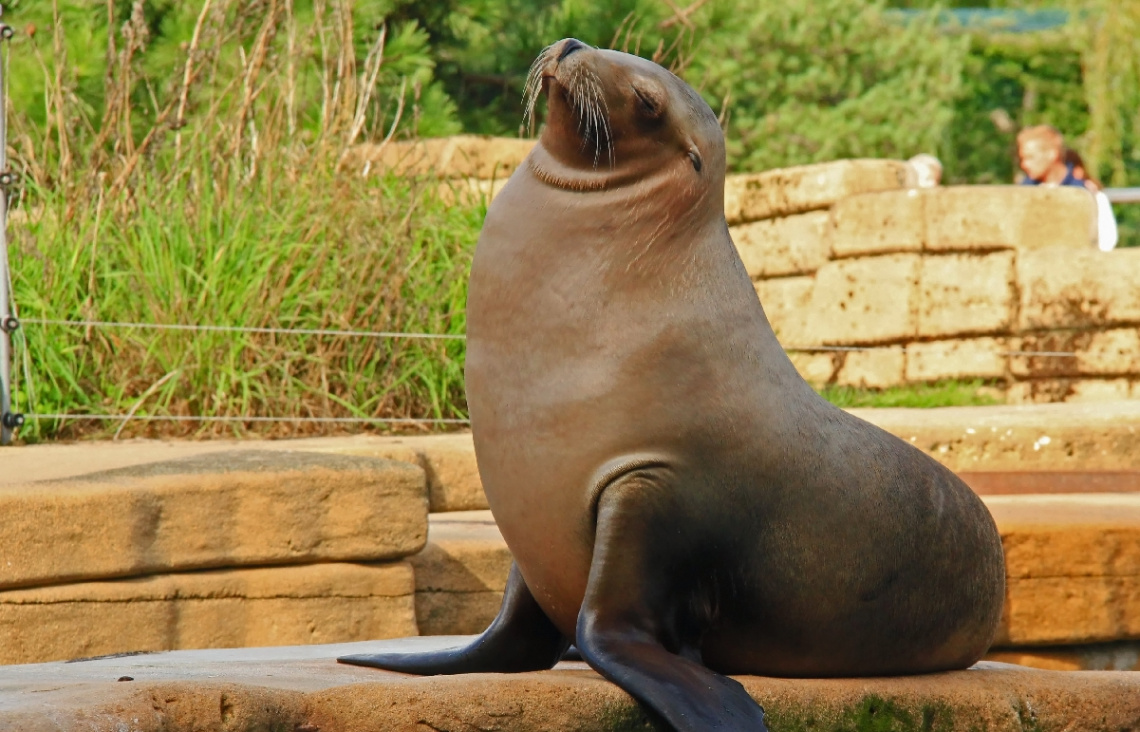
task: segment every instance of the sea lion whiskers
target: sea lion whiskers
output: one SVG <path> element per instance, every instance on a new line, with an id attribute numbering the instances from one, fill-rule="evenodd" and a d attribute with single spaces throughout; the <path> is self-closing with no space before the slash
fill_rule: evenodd
<path id="1" fill-rule="evenodd" d="M 595 146 L 593 167 L 597 168 L 603 145 L 611 168 L 614 164 L 613 143 L 609 110 L 598 75 L 590 69 L 577 65 L 563 81 L 568 100 L 574 109 L 583 141 L 583 147 L 592 142 Z M 524 122 L 530 134 L 534 134 L 536 112 L 538 100 L 543 91 L 543 79 L 550 75 L 549 70 L 561 44 L 552 44 L 541 51 L 529 69 L 524 90 Z"/>
<path id="2" fill-rule="evenodd" d="M 599 78 L 593 71 L 582 66 L 578 66 L 572 69 L 566 82 L 566 92 L 578 118 L 583 150 L 591 142 L 594 146 L 594 167 L 597 168 L 603 144 L 605 145 L 610 164 L 613 165 L 612 144 L 612 137 L 609 124 L 609 112 Z"/>
<path id="3" fill-rule="evenodd" d="M 525 105 L 524 118 L 529 134 L 534 135 L 534 114 L 538 99 L 542 92 L 542 80 L 549 65 L 555 54 L 555 49 L 558 44 L 552 44 L 542 49 L 529 69 L 524 89 L 524 99 Z"/>

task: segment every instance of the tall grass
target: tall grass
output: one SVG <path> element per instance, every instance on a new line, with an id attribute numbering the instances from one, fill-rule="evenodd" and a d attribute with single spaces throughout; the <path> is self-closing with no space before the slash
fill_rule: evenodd
<path id="1" fill-rule="evenodd" d="M 316 1 L 303 29 L 287 0 L 211 0 L 204 3 L 173 78 L 151 78 L 136 60 L 147 39 L 139 1 L 125 18 L 111 17 L 102 110 L 78 101 L 60 22 L 51 41 L 26 40 L 11 52 L 36 54 L 42 61 L 47 127 L 14 119 L 13 155 L 28 179 L 12 226 L 14 298 L 22 318 L 462 334 L 467 270 L 483 210 L 477 205 L 459 205 L 433 180 L 383 175 L 361 178 L 337 170 L 345 149 L 363 139 L 389 137 L 401 115 L 417 113 L 408 78 L 380 83 L 387 29 L 371 29 L 362 52 L 348 0 Z M 17 409 L 36 413 L 311 417 L 463 417 L 462 341 L 175 331 L 29 324 L 17 333 Z M 170 423 L 133 421 L 122 434 L 176 435 L 256 432 L 281 435 L 341 428 L 290 423 Z M 25 428 L 23 438 L 109 434 L 119 423 L 56 421 Z"/>

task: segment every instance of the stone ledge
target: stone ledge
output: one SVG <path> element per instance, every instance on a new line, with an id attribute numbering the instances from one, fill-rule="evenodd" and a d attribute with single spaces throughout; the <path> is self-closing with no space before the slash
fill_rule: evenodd
<path id="1" fill-rule="evenodd" d="M 410 559 L 415 570 L 417 623 L 422 635 L 451 635 L 477 633 L 489 626 L 499 610 L 512 557 L 489 511 L 467 511 L 430 515 L 429 520 L 428 543 L 424 550 Z"/>
<path id="2" fill-rule="evenodd" d="M 25 663 L 127 652 L 337 642 L 418 634 L 415 618 L 413 569 L 406 561 L 383 564 L 322 564 L 288 567 L 203 571 L 0 592 L 0 663 Z"/>
<path id="3" fill-rule="evenodd" d="M 1100 329 L 1111 326 L 1134 326 L 1140 324 L 1140 287 L 1136 286 L 1136 272 L 1140 271 L 1140 249 L 1122 249 L 1106 252 L 1052 248 L 1035 251 L 1020 251 L 1017 262 L 1017 276 L 1020 292 L 1019 332 L 1026 333 L 1041 330 L 1071 329 L 1080 330 Z"/>
<path id="4" fill-rule="evenodd" d="M 873 159 L 852 159 L 773 170 L 754 174 L 728 175 L 725 182 L 725 216 L 730 225 L 791 215 L 828 208 L 838 201 L 856 194 L 899 189 L 906 185 L 907 165 L 901 161 Z"/>
<path id="5" fill-rule="evenodd" d="M 391 171 L 400 175 L 432 175 L 444 178 L 505 179 L 521 164 L 535 144 L 535 140 L 474 135 L 458 135 L 445 138 L 427 138 L 411 142 L 390 142 L 384 145 L 374 144 L 361 144 L 352 148 L 341 165 L 342 169 L 360 172 L 366 170 L 377 173 Z"/>
<path id="6" fill-rule="evenodd" d="M 827 211 L 818 211 L 798 215 L 753 222 L 733 227 L 729 232 L 750 278 L 766 278 L 808 274 L 813 273 L 830 258 L 830 223 Z"/>
<path id="7" fill-rule="evenodd" d="M 1140 435 L 1140 401 L 1117 401 L 1092 404 L 1057 404 L 979 407 L 853 409 L 848 411 L 911 443 L 954 471 L 989 470 L 1140 470 L 1140 450 L 1135 449 Z"/>
<path id="8" fill-rule="evenodd" d="M 994 645 L 1002 646 L 1032 644 L 1087 643 L 1140 638 L 1140 493 L 1110 493 L 1106 494 L 986 496 L 984 500 L 998 524 L 1006 557 L 1007 593 L 1003 622 Z"/>
<path id="9" fill-rule="evenodd" d="M 333 561 L 370 561 L 394 559 L 418 552 L 426 541 L 427 505 L 423 471 L 414 465 L 363 457 L 287 451 L 234 450 L 115 469 L 71 478 L 0 487 L 0 535 L 5 561 L 0 577 L 0 589 L 203 568 Z"/>
<path id="10" fill-rule="evenodd" d="M 923 247 L 929 251 L 958 251 L 974 249 L 1040 249 L 1062 246 L 1066 252 L 1094 249 L 1096 208 L 1093 197 L 1084 189 L 1069 187 L 996 186 L 949 186 L 925 191 L 926 240 Z"/>
<path id="11" fill-rule="evenodd" d="M 1007 593 L 1005 610 L 995 645 L 1082 644 L 1140 638 L 1140 493 L 1088 494 L 1073 495 L 990 495 L 983 498 L 998 524 L 1007 561 Z M 482 631 L 494 616 L 512 560 L 490 512 L 432 515 L 428 548 L 412 560 L 417 570 L 417 610 L 424 634 L 458 634 L 460 629 Z"/>
<path id="12" fill-rule="evenodd" d="M 520 674 L 481 674 L 422 678 L 335 664 L 332 659 L 341 654 L 448 647 L 462 643 L 461 638 L 436 638 L 311 647 L 185 652 L 61 664 L 0 668 L 0 726 L 35 732 L 82 727 L 111 730 L 126 726 L 137 732 L 177 732 L 206 729 L 267 729 L 417 732 L 423 729 L 495 729 L 528 732 L 654 730 L 632 698 L 581 663 L 563 663 L 549 671 Z M 1103 731 L 1134 728 L 1140 721 L 1140 674 L 1121 672 L 1060 672 L 984 662 L 969 670 L 913 677 L 861 679 L 778 679 L 735 676 L 765 709 L 773 732 L 807 729 L 823 732 L 858 729 L 1019 732 L 1029 723 L 1041 732 L 1077 729 Z"/>

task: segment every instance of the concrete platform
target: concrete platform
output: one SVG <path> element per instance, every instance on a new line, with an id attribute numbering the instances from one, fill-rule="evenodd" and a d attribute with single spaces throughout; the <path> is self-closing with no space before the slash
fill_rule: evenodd
<path id="1" fill-rule="evenodd" d="M 526 732 L 654 730 L 630 697 L 581 663 L 561 663 L 551 671 L 512 675 L 490 674 L 424 678 L 335 664 L 336 655 L 384 650 L 441 648 L 462 643 L 460 638 L 422 638 L 340 645 L 176 652 L 63 663 L 0 667 L 0 728 L 32 732 L 71 730 L 153 732 L 271 729 L 302 731 L 409 732 L 427 730 L 503 730 Z M 1140 723 L 1140 674 L 1128 672 L 1057 672 L 982 662 L 970 670 L 925 676 L 875 679 L 781 679 L 737 677 L 753 697 L 765 707 L 772 732 L 863 730 L 917 731 L 986 730 L 990 732 L 1135 729 Z"/>
<path id="2" fill-rule="evenodd" d="M 129 651 L 160 651 L 187 648 L 218 648 L 327 643 L 417 635 L 413 569 L 407 561 L 376 564 L 329 563 L 293 566 L 204 571 L 157 575 L 124 580 L 80 583 L 0 592 L 0 664 L 26 663 L 77 658 Z"/>
<path id="3" fill-rule="evenodd" d="M 956 471 L 1140 471 L 1140 399 L 1113 402 L 923 409 L 854 409 L 849 411 L 908 441 Z M 37 480 L 71 477 L 89 472 L 226 450 L 300 450 L 374 456 L 417 463 L 426 471 L 432 511 L 486 509 L 469 432 L 407 436 L 366 435 L 288 440 L 216 440 L 197 442 L 142 440 L 111 442 L 52 443 L 1 448 L 0 487 Z"/>
<path id="4" fill-rule="evenodd" d="M 1015 648 L 1021 663 L 1033 663 L 1033 646 L 1077 646 L 1140 640 L 1140 494 L 1106 494 L 985 496 L 984 500 L 998 523 L 1007 562 L 1007 593 L 1002 622 L 995 645 L 1003 649 Z M 429 515 L 429 546 L 412 560 L 416 570 L 418 622 L 424 635 L 482 631 L 496 614 L 512 558 L 488 510 Z M 1095 668 L 1101 655 L 1093 651 L 1068 654 L 1063 667 Z M 1046 649 L 1039 664 L 1055 668 L 1057 649 Z M 1127 653 L 1107 667 L 1129 668 Z"/>
<path id="5" fill-rule="evenodd" d="M 447 635 L 479 633 L 489 625 L 499 610 L 512 557 L 490 511 L 463 511 L 431 514 L 429 518 L 428 543 L 424 550 L 410 559 L 415 571 L 415 603 L 417 624 L 422 635 Z"/>
<path id="6" fill-rule="evenodd" d="M 427 506 L 424 472 L 414 465 L 375 458 L 288 450 L 225 450 L 68 477 L 0 486 L 0 543 L 4 561 L 0 568 L 0 590 L 214 567 L 295 564 L 326 561 L 375 561 L 397 559 L 419 552 L 426 540 Z M 3 454 L 5 468 L 9 454 L 19 456 L 21 448 Z"/>

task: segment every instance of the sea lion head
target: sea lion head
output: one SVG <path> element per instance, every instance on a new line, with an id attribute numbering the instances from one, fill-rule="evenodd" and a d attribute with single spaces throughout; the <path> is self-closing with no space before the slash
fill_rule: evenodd
<path id="1" fill-rule="evenodd" d="M 526 98 L 528 118 L 532 119 L 539 95 L 548 98 L 546 123 L 529 164 L 538 178 L 553 186 L 578 191 L 611 189 L 655 175 L 688 181 L 691 188 L 722 188 L 725 165 L 724 139 L 718 120 L 706 102 L 687 83 L 654 62 L 619 51 L 596 49 L 570 37 L 550 45 L 537 56 L 528 76 Z"/>

